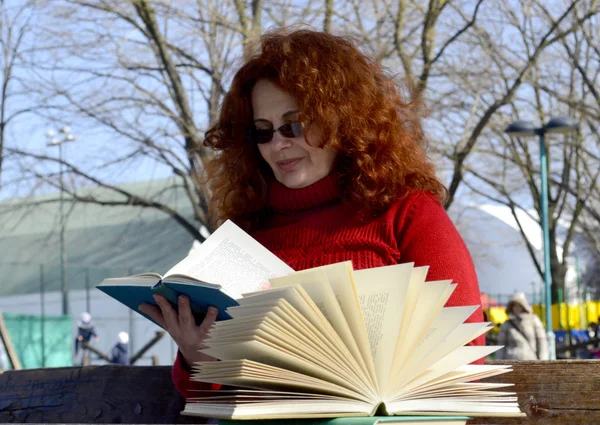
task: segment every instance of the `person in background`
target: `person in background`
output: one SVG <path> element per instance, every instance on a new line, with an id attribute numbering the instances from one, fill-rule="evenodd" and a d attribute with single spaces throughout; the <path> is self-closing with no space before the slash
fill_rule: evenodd
<path id="1" fill-rule="evenodd" d="M 3 342 L 0 339 L 0 371 L 8 370 L 11 365 L 10 364 Z"/>
<path id="2" fill-rule="evenodd" d="M 209 211 L 216 226 L 229 218 L 296 271 L 351 260 L 355 270 L 411 262 L 418 266 L 429 265 L 427 280 L 451 279 L 459 284 L 446 305 L 480 305 L 479 286 L 470 253 L 444 209 L 448 194 L 425 151 L 427 139 L 420 124 L 424 109 L 420 99 L 403 96 L 396 84 L 376 60 L 365 55 L 347 38 L 310 30 L 273 31 L 261 37 L 261 51 L 248 60 L 234 76 L 229 91 L 224 98 L 218 120 L 205 135 L 204 144 L 215 151 L 205 176 L 211 190 Z M 219 386 L 190 381 L 190 367 L 194 362 L 216 360 L 200 352 L 218 311 L 211 308 L 202 323 L 196 325 L 186 296 L 179 297 L 177 312 L 163 297 L 155 296 L 158 306 L 146 304 L 139 307 L 168 331 L 180 349 L 172 371 L 174 384 L 185 397 L 198 395 L 192 390 L 215 389 Z M 479 307 L 467 321 L 483 321 Z M 484 345 L 482 335 L 472 343 Z"/>
<path id="3" fill-rule="evenodd" d="M 92 322 L 92 318 L 91 314 L 87 312 L 81 313 L 80 320 L 77 325 L 78 326 L 77 335 L 75 342 L 75 355 L 77 356 L 79 351 L 82 350 L 82 355 L 81 364 L 83 365 L 86 361 L 89 354 L 89 350 L 85 346 L 92 341 L 97 342 L 99 339 L 96 333 L 95 328 Z"/>
<path id="4" fill-rule="evenodd" d="M 497 344 L 505 347 L 497 352 L 495 358 L 499 360 L 548 360 L 549 357 L 546 332 L 540 319 L 534 313 L 523 292 L 518 292 L 510 299 L 506 309 L 508 319 L 502 324 L 497 339 Z"/>
<path id="5" fill-rule="evenodd" d="M 600 340 L 599 336 L 600 328 L 598 323 L 592 322 L 588 324 L 588 328 L 587 332 L 589 337 L 590 344 L 588 344 L 587 349 L 588 354 L 587 354 L 586 358 L 593 359 L 600 359 Z"/>
<path id="6" fill-rule="evenodd" d="M 587 332 L 590 340 L 598 340 L 600 337 L 599 332 L 600 328 L 599 324 L 594 322 L 590 322 L 588 325 Z"/>
<path id="7" fill-rule="evenodd" d="M 124 332 L 119 332 L 118 337 L 118 341 L 113 347 L 111 351 L 111 359 L 110 363 L 117 364 L 126 365 L 130 365 L 129 350 L 129 337 L 128 333 Z"/>

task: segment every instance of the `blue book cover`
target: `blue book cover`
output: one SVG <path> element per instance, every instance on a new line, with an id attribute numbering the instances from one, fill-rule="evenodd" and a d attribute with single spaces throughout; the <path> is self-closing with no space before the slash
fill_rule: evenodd
<path id="1" fill-rule="evenodd" d="M 238 305 L 237 301 L 214 285 L 209 286 L 198 283 L 185 283 L 164 281 L 157 275 L 140 275 L 127 278 L 107 279 L 97 286 L 98 289 L 160 326 L 160 325 L 139 310 L 139 306 L 144 303 L 157 305 L 152 295 L 157 294 L 164 296 L 173 306 L 177 311 L 177 297 L 182 294 L 189 297 L 193 313 L 198 323 L 203 319 L 209 306 L 215 306 L 220 310 L 216 320 L 223 320 L 231 318 L 225 310 L 229 307 Z"/>
<path id="2" fill-rule="evenodd" d="M 177 309 L 177 299 L 179 295 L 188 295 L 192 309 L 198 323 L 203 319 L 209 306 L 216 306 L 219 310 L 217 320 L 229 319 L 226 308 L 238 305 L 237 301 L 243 294 L 257 291 L 271 278 L 290 274 L 294 270 L 232 222 L 228 220 L 224 223 L 197 248 L 191 251 L 189 255 L 165 273 L 164 278 L 158 273 L 148 273 L 125 277 L 106 279 L 95 287 L 150 320 L 151 318 L 139 311 L 139 306 L 144 303 L 156 305 L 153 294 L 161 294 Z"/>

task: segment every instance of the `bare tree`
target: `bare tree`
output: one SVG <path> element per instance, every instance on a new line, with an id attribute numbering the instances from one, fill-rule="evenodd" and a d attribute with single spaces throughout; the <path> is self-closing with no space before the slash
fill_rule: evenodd
<path id="1" fill-rule="evenodd" d="M 250 11 L 247 10 L 248 8 L 245 0 L 234 0 L 243 39 L 244 49 L 244 58 L 247 59 L 252 56 L 255 50 L 257 41 L 262 32 L 262 24 L 263 0 L 253 0 L 250 2 Z"/>
<path id="2" fill-rule="evenodd" d="M 519 53 L 511 58 L 505 57 L 501 52 L 500 46 L 494 45 L 490 36 L 485 36 L 486 32 L 482 32 L 483 40 L 478 44 L 489 53 L 489 64 L 494 64 L 497 68 L 497 76 L 501 77 L 501 85 L 490 93 L 482 93 L 481 98 L 487 97 L 483 106 L 472 126 L 462 140 L 451 148 L 450 154 L 453 164 L 452 176 L 449 183 L 450 205 L 457 192 L 464 176 L 464 169 L 468 157 L 474 149 L 484 131 L 489 125 L 497 112 L 504 106 L 508 104 L 516 97 L 521 86 L 528 80 L 533 68 L 545 51 L 553 45 L 579 29 L 583 23 L 598 13 L 597 8 L 592 9 L 578 19 L 571 19 L 578 6 L 584 8 L 583 2 L 573 0 L 563 10 L 558 12 L 558 18 L 551 20 L 547 20 L 548 24 L 540 30 L 531 28 L 525 19 L 519 23 L 516 13 L 512 9 L 505 10 L 505 14 L 522 37 L 522 42 L 524 49 L 524 58 Z M 524 12 L 517 16 L 527 16 Z"/>
<path id="3" fill-rule="evenodd" d="M 519 119 L 525 112 L 535 116 L 538 122 L 545 123 L 548 119 L 548 110 L 561 110 L 579 118 L 580 128 L 576 135 L 556 138 L 545 138 L 548 154 L 548 172 L 550 186 L 549 205 L 550 260 L 553 286 L 552 299 L 557 301 L 559 289 L 564 288 L 567 269 L 567 258 L 572 254 L 575 237 L 581 230 L 581 220 L 585 212 L 588 217 L 594 218 L 594 207 L 598 205 L 599 196 L 598 185 L 600 174 L 600 135 L 596 129 L 597 123 L 586 112 L 591 92 L 587 83 L 593 81 L 597 84 L 599 70 L 597 53 L 588 43 L 581 30 L 577 29 L 561 39 L 555 48 L 542 60 L 533 65 L 527 80 L 531 89 L 531 96 L 525 96 L 511 101 L 512 113 L 507 117 L 498 116 L 489 124 L 488 141 L 477 148 L 476 155 L 480 163 L 487 163 L 487 167 L 477 167 L 474 162 L 464 167 L 476 180 L 466 182 L 470 189 L 485 197 L 510 208 L 522 234 L 524 242 L 539 273 L 543 277 L 543 267 L 518 215 L 517 210 L 536 212 L 529 217 L 540 222 L 542 207 L 540 201 L 540 181 L 538 141 L 508 137 L 501 132 L 509 119 Z M 546 18 L 551 19 L 546 9 L 538 8 Z M 569 20 L 579 22 L 575 12 Z M 555 98 L 552 93 L 561 93 L 561 97 Z M 520 35 L 526 37 L 525 28 Z"/>
<path id="4" fill-rule="evenodd" d="M 580 247 L 578 255 L 585 261 L 586 266 L 582 276 L 582 281 L 585 286 L 593 295 L 595 300 L 600 294 L 600 227 L 594 219 L 589 221 L 584 218 L 581 224 L 582 231 L 578 240 Z"/>
<path id="5" fill-rule="evenodd" d="M 334 5 L 334 1 L 332 0 L 325 0 L 325 7 L 323 23 L 323 31 L 326 32 L 330 33 L 332 30 L 332 20 Z"/>
<path id="6" fill-rule="evenodd" d="M 65 164 L 68 170 L 90 184 L 113 189 L 118 196 L 126 196 L 122 203 L 157 208 L 169 214 L 196 238 L 203 240 L 195 222 L 207 224 L 205 204 L 209 194 L 204 186 L 197 184 L 193 177 L 201 173 L 207 158 L 202 148 L 202 131 L 215 116 L 219 100 L 225 90 L 224 75 L 231 64 L 235 42 L 224 22 L 226 17 L 231 18 L 232 11 L 218 2 L 177 3 L 178 10 L 168 3 L 159 2 L 152 6 L 147 0 L 133 0 L 128 4 L 118 1 L 93 2 L 72 0 L 53 7 L 51 17 L 40 30 L 39 37 L 48 41 L 38 49 L 52 52 L 45 65 L 31 64 L 39 73 L 42 90 L 51 100 L 42 113 L 49 120 L 76 121 L 89 131 L 100 129 L 122 143 L 123 148 L 103 152 L 104 161 L 98 161 L 90 169 L 74 163 Z M 119 190 L 101 171 L 134 164 L 148 157 L 178 175 L 194 209 L 193 220 L 178 216 L 165 205 Z M 33 152 L 12 150 L 22 156 L 29 156 L 40 161 L 59 161 Z M 55 178 L 38 170 L 34 170 L 38 178 Z M 71 188 L 72 200 L 83 201 L 76 196 L 75 188 Z"/>
<path id="7" fill-rule="evenodd" d="M 181 224 L 198 240 L 204 240 L 197 227 L 207 225 L 206 206 L 210 192 L 194 178 L 202 174 L 205 162 L 213 154 L 202 147 L 203 132 L 217 117 L 218 107 L 239 56 L 247 58 L 254 53 L 255 43 L 262 31 L 263 14 L 270 18 L 281 14 L 292 5 L 271 3 L 267 14 L 262 1 L 244 2 L 221 2 L 217 0 L 192 0 L 177 2 L 139 0 L 119 1 L 64 0 L 46 8 L 46 18 L 38 28 L 38 52 L 44 59 L 29 62 L 39 78 L 39 94 L 48 100 L 40 114 L 51 122 L 76 122 L 81 131 L 100 133 L 108 144 L 121 144 L 118 149 L 103 149 L 97 160 L 83 166 L 75 160 L 62 162 L 79 183 L 111 189 L 119 200 L 116 204 L 131 204 L 160 209 Z M 117 188 L 110 174 L 126 167 L 132 167 L 149 159 L 180 177 L 194 211 L 192 219 L 183 217 L 153 199 L 143 199 L 138 195 Z M 23 149 L 11 149 L 12 154 L 37 160 L 29 175 L 56 187 L 56 175 L 43 170 L 43 163 L 60 163 L 59 159 Z M 97 200 L 78 197 L 76 187 L 69 187 L 70 200 L 102 203 Z"/>
<path id="8" fill-rule="evenodd" d="M 0 41 L 1 53 L 0 60 L 1 72 L 0 105 L 0 188 L 2 184 L 2 178 L 3 166 L 8 135 L 8 128 L 14 120 L 33 111 L 34 107 L 27 100 L 27 88 L 24 82 L 26 78 L 25 71 L 22 67 L 23 55 L 27 54 L 27 39 L 32 29 L 32 22 L 35 12 L 34 1 L 27 1 L 17 5 L 9 5 L 5 2 L 0 2 Z"/>
<path id="9" fill-rule="evenodd" d="M 590 0 L 575 0 L 548 8 L 531 1 L 509 4 L 496 0 L 479 0 L 471 3 L 446 0 L 434 0 L 424 3 L 413 0 L 374 0 L 370 2 L 321 0 L 292 1 L 288 0 L 251 1 L 183 0 L 176 2 L 164 0 L 60 0 L 47 7 L 37 28 L 38 42 L 36 58 L 29 63 L 38 78 L 39 99 L 44 100 L 40 114 L 50 121 L 76 122 L 80 132 L 98 138 L 98 155 L 64 162 L 75 183 L 108 187 L 121 202 L 159 209 L 170 215 L 200 241 L 199 224 L 206 223 L 206 201 L 211 193 L 195 180 L 211 153 L 202 149 L 202 133 L 216 120 L 219 104 L 228 86 L 233 70 L 255 51 L 255 42 L 264 29 L 306 23 L 328 31 L 351 35 L 390 70 L 409 82 L 414 95 L 422 96 L 431 107 L 428 128 L 433 153 L 445 161 L 452 202 L 471 170 L 478 172 L 479 145 L 489 137 L 497 138 L 497 130 L 512 102 L 528 95 L 538 63 L 547 59 L 556 46 L 573 35 L 595 38 L 597 4 Z M 118 172 L 149 161 L 180 177 L 194 211 L 193 217 L 178 217 L 161 203 L 117 190 Z M 43 163 L 58 163 L 58 159 L 20 148 L 10 151 L 16 156 L 35 159 L 30 176 L 56 186 L 56 176 L 45 169 Z M 566 100 L 549 92 L 558 90 L 549 78 L 535 79 L 539 92 L 567 106 Z M 586 109 L 588 120 L 598 120 L 589 104 L 570 99 L 573 108 Z M 77 200 L 77 185 L 68 188 L 72 200 Z M 571 185 L 565 189 L 570 193 L 578 189 Z M 581 62 L 582 69 L 589 69 L 589 63 Z M 78 199 L 89 203 L 99 200 Z"/>
<path id="10" fill-rule="evenodd" d="M 403 84 L 408 83 L 412 96 L 425 98 L 433 125 L 429 133 L 433 150 L 445 160 L 450 198 L 446 208 L 451 206 L 464 178 L 468 159 L 496 115 L 519 95 L 523 85 L 527 83 L 533 68 L 544 54 L 567 36 L 578 31 L 600 11 L 594 1 L 573 0 L 563 6 L 555 5 L 552 11 L 538 7 L 532 2 L 507 3 L 496 0 L 480 0 L 467 4 L 446 0 L 432 0 L 425 3 L 411 0 L 373 2 L 372 6 L 352 0 L 338 12 L 343 19 L 343 30 L 353 35 L 391 70 L 398 70 Z M 532 25 L 533 14 L 537 17 L 536 26 Z M 504 41 L 510 37 L 513 46 Z M 514 33 L 520 34 L 520 39 L 515 39 Z"/>

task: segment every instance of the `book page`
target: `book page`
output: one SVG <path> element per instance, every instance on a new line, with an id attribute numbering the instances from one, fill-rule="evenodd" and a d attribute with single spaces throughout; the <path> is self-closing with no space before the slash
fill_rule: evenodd
<path id="1" fill-rule="evenodd" d="M 402 336 L 402 340 L 397 348 L 395 362 L 398 361 L 397 367 L 402 367 L 408 357 L 412 356 L 412 351 L 415 347 L 423 338 L 428 329 L 439 313 L 456 287 L 450 280 L 445 281 L 424 282 L 418 300 L 415 304 L 415 309 L 410 319 L 407 323 L 407 328 Z"/>
<path id="2" fill-rule="evenodd" d="M 326 270 L 330 268 L 342 268 L 343 272 L 347 274 L 347 265 L 343 263 L 339 265 L 331 265 L 303 271 L 287 276 L 279 278 L 271 279 L 270 282 L 273 288 L 280 288 L 295 285 L 301 285 L 339 336 L 358 363 L 365 376 L 366 380 L 371 382 L 371 386 L 375 389 L 375 382 L 366 366 L 359 348 L 355 340 L 347 321 L 339 301 L 340 296 L 335 294 L 327 275 Z M 348 283 L 345 292 L 352 292 L 352 282 L 348 279 Z"/>
<path id="3" fill-rule="evenodd" d="M 293 335 L 282 331 L 282 327 L 272 321 L 262 323 L 258 329 L 251 330 L 242 335 L 225 340 L 219 339 L 218 344 L 213 344 L 209 339 L 205 345 L 209 348 L 222 347 L 226 347 L 256 340 L 274 349 L 283 353 L 287 353 L 298 358 L 307 361 L 341 377 L 349 383 L 357 386 L 361 386 L 363 381 L 356 377 L 355 370 L 344 365 L 343 360 L 327 349 L 323 346 L 310 339 L 297 334 Z"/>
<path id="4" fill-rule="evenodd" d="M 135 286 L 152 286 L 158 283 L 162 278 L 159 274 L 153 273 L 145 273 L 141 274 L 123 277 L 111 278 L 106 278 L 99 284 L 95 287 L 108 286 L 116 286 L 120 285 Z"/>
<path id="5" fill-rule="evenodd" d="M 218 394 L 227 397 L 227 393 L 248 393 L 254 399 L 267 397 L 282 399 L 286 396 L 288 397 L 301 396 L 309 398 L 315 398 L 335 396 L 356 398 L 356 393 L 327 381 L 319 379 L 303 374 L 265 364 L 243 359 L 243 360 L 212 362 L 198 362 L 194 368 L 195 373 L 191 380 L 206 382 L 216 379 L 231 378 L 244 379 L 248 380 L 253 379 L 252 388 L 265 390 L 263 391 L 240 389 L 219 391 Z M 296 391 L 308 391 L 303 393 Z M 316 389 L 320 393 L 314 393 Z"/>
<path id="6" fill-rule="evenodd" d="M 287 424 L 300 423 L 289 419 L 312 419 L 326 425 L 321 418 L 328 417 L 341 418 L 348 415 L 353 417 L 362 416 L 368 416 L 372 410 L 371 404 L 353 400 L 334 400 L 297 399 L 286 401 L 281 401 L 274 403 L 269 401 L 263 402 L 257 401 L 250 403 L 241 403 L 237 401 L 230 403 L 187 403 L 183 415 L 196 415 L 210 418 L 227 419 L 233 419 L 232 423 L 239 424 L 238 420 L 253 420 L 258 423 L 264 420 L 283 419 L 279 425 Z"/>
<path id="7" fill-rule="evenodd" d="M 486 389 L 512 386 L 515 384 L 509 383 L 476 383 L 471 381 L 484 379 L 510 372 L 513 369 L 508 365 L 465 365 L 445 374 L 429 384 L 423 384 L 417 389 L 403 393 L 396 398 L 401 399 L 406 399 L 436 390 L 450 388 L 454 386 L 466 386 L 473 388 L 481 387 Z"/>
<path id="8" fill-rule="evenodd" d="M 295 273 L 288 276 L 269 279 L 272 288 L 276 289 L 299 285 L 301 285 L 308 295 L 325 318 L 346 344 L 348 345 L 347 341 L 343 338 L 344 333 L 343 326 L 345 322 L 339 306 L 336 302 L 327 278 L 323 272 L 314 272 L 309 274 L 305 273 Z"/>
<path id="9" fill-rule="evenodd" d="M 348 389 L 354 392 L 357 398 L 364 398 L 363 391 L 364 389 L 351 384 L 348 380 L 341 377 L 316 364 L 309 359 L 304 359 L 287 351 L 282 351 L 258 340 L 253 341 L 203 349 L 202 352 L 222 360 L 234 360 L 245 359 L 285 369 L 305 375 L 310 376 L 330 382 Z"/>
<path id="10" fill-rule="evenodd" d="M 302 326 L 296 323 L 298 318 L 286 312 L 284 308 L 266 308 L 262 314 L 255 316 L 262 319 L 257 325 L 254 319 L 233 320 L 217 323 L 211 334 L 211 338 L 204 342 L 207 347 L 213 347 L 248 341 L 259 337 L 282 350 L 293 352 L 300 357 L 304 357 L 334 373 L 343 374 L 346 379 L 354 381 L 358 385 L 362 385 L 365 379 L 356 378 L 356 363 L 351 364 L 347 361 L 349 357 L 336 350 L 335 346 L 329 345 L 327 339 L 318 333 L 317 329 L 310 329 L 307 322 Z M 249 324 L 245 328 L 238 326 L 229 326 L 241 321 L 241 325 Z M 228 328 L 236 329 L 237 333 L 230 333 Z M 279 300 L 283 307 L 284 300 Z"/>
<path id="11" fill-rule="evenodd" d="M 292 333 L 302 332 L 311 340 L 318 344 L 319 349 L 323 350 L 326 356 L 335 356 L 335 361 L 330 360 L 330 364 L 335 364 L 340 371 L 344 370 L 349 379 L 354 379 L 356 385 L 365 387 L 365 393 L 376 394 L 376 390 L 370 386 L 365 374 L 333 328 L 323 315 L 317 306 L 305 291 L 303 286 L 296 285 L 263 292 L 250 297 L 241 299 L 242 305 L 229 309 L 228 313 L 235 319 L 228 323 L 226 322 L 217 323 L 210 336 L 216 335 L 218 330 L 231 327 L 241 320 L 245 322 L 253 319 L 253 315 L 259 314 L 275 313 L 285 320 L 280 325 L 284 326 Z M 273 303 L 279 306 L 282 312 L 272 307 Z M 283 334 L 279 337 L 283 339 Z M 238 326 L 234 327 L 239 330 Z"/>
<path id="12" fill-rule="evenodd" d="M 450 333 L 444 341 L 440 344 L 426 357 L 422 363 L 429 363 L 436 362 L 444 356 L 458 348 L 465 345 L 474 339 L 494 328 L 487 322 L 482 323 L 478 322 L 473 322 L 471 323 L 464 323 L 460 325 Z M 418 364 L 417 368 L 423 367 L 422 364 Z"/>
<path id="13" fill-rule="evenodd" d="M 359 357 L 355 356 L 359 362 L 368 370 L 370 379 L 374 386 L 377 387 L 376 376 L 371 350 L 369 344 L 369 339 L 362 312 L 354 278 L 354 274 L 351 261 L 347 261 L 296 272 L 299 274 L 310 273 L 313 271 L 323 271 L 326 275 L 355 341 L 358 347 Z M 352 351 L 352 346 L 348 348 Z"/>
<path id="14" fill-rule="evenodd" d="M 444 387 L 412 394 L 408 397 L 403 397 L 402 400 L 414 399 L 444 396 L 470 396 L 474 395 L 485 396 L 511 396 L 515 395 L 515 392 L 501 391 L 496 391 L 493 389 L 508 385 L 509 384 L 498 384 L 495 386 L 486 387 L 476 383 L 466 382 L 468 383 L 454 384 L 450 384 Z M 472 387 L 468 386 L 473 383 Z"/>
<path id="15" fill-rule="evenodd" d="M 386 388 L 392 365 L 393 358 L 408 294 L 410 279 L 414 264 L 409 263 L 355 271 L 354 276 L 356 289 L 360 302 L 361 309 L 367 331 L 377 379 L 380 391 Z"/>
<path id="16" fill-rule="evenodd" d="M 471 416 L 504 416 L 508 417 L 519 416 L 526 416 L 520 409 L 518 403 L 514 397 L 446 397 L 448 398 L 439 397 L 395 402 L 387 405 L 389 412 L 393 414 L 410 414 L 416 412 L 438 412 L 447 414 L 452 413 L 459 413 Z"/>
<path id="17" fill-rule="evenodd" d="M 434 383 L 438 379 L 447 373 L 457 369 L 458 367 L 466 365 L 486 356 L 500 349 L 502 346 L 464 346 L 456 349 L 442 358 L 402 387 L 402 391 L 406 391 L 418 388 L 422 385 Z"/>
<path id="18" fill-rule="evenodd" d="M 470 341 L 479 336 L 485 333 L 492 328 L 485 323 L 465 323 L 460 325 L 440 344 L 435 347 L 429 354 L 424 356 L 416 365 L 410 369 L 408 375 L 403 375 L 405 379 L 410 379 L 414 376 L 416 376 L 422 371 L 439 361 L 460 347 L 464 346 Z"/>
<path id="19" fill-rule="evenodd" d="M 290 267 L 232 222 L 228 220 L 215 231 L 199 248 L 168 271 L 165 276 L 165 280 L 170 275 L 186 275 L 203 282 L 220 285 L 234 298 L 240 298 L 243 293 L 255 291 L 271 278 L 286 275 L 294 272 Z"/>
<path id="20" fill-rule="evenodd" d="M 240 307 L 231 309 L 231 315 L 236 318 L 243 317 L 242 315 L 252 314 L 252 308 L 262 308 L 269 305 L 273 302 L 278 302 L 283 299 L 295 308 L 303 317 L 303 319 L 309 322 L 326 335 L 338 337 L 332 329 L 331 326 L 311 299 L 303 288 L 299 286 L 284 286 L 286 287 L 277 288 L 257 293 L 254 295 L 240 299 Z"/>
<path id="21" fill-rule="evenodd" d="M 419 294 L 418 300 L 414 302 L 415 308 L 410 318 L 405 314 L 397 346 L 391 373 L 394 382 L 399 382 L 398 375 L 411 358 L 419 358 L 420 352 L 413 352 L 426 335 L 432 323 L 456 287 L 450 280 L 429 282 L 421 282 L 426 277 L 422 274 L 415 274 L 416 268 L 411 277 L 411 284 L 413 279 L 418 279 L 422 284 L 422 288 Z M 388 392 L 392 389 L 388 387 Z"/>
<path id="22" fill-rule="evenodd" d="M 412 376 L 413 376 L 437 360 L 427 361 L 432 358 L 438 359 L 440 355 L 445 354 L 436 348 L 445 341 L 452 340 L 456 346 L 462 345 L 463 340 L 457 341 L 448 337 L 454 330 L 463 324 L 466 320 L 478 306 L 461 306 L 459 307 L 450 307 L 442 308 L 425 332 L 418 344 L 414 347 L 410 357 L 395 379 L 396 382 L 404 382 Z M 477 325 L 477 329 L 485 328 L 487 324 L 481 323 Z"/>
<path id="23" fill-rule="evenodd" d="M 392 365 L 389 372 L 390 378 L 395 375 L 398 367 L 404 363 L 406 358 L 409 354 L 414 342 L 415 336 L 421 334 L 426 329 L 423 327 L 429 319 L 420 317 L 429 311 L 428 307 L 417 311 L 417 306 L 430 305 L 433 300 L 429 299 L 424 303 L 419 303 L 425 284 L 428 267 L 414 267 L 411 272 L 406 293 L 405 307 L 402 316 L 401 325 L 396 338 L 396 344 L 394 350 Z M 390 386 L 393 385 L 394 380 L 387 378 L 391 384 L 382 389 L 382 394 L 385 400 L 390 390 Z M 436 302 L 439 303 L 439 296 Z"/>

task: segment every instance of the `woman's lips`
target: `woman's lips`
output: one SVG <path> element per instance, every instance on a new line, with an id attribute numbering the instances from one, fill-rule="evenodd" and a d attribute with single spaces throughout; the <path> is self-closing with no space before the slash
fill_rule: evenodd
<path id="1" fill-rule="evenodd" d="M 288 172 L 289 171 L 293 170 L 298 162 L 303 158 L 294 158 L 296 159 L 292 159 L 283 161 L 278 161 L 277 164 L 281 170 Z"/>

